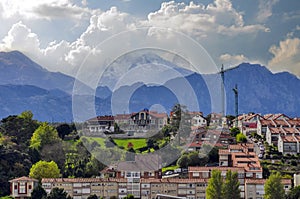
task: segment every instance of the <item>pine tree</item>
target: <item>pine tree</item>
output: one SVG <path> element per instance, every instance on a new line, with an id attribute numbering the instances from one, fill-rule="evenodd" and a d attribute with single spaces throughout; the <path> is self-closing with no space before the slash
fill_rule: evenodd
<path id="1" fill-rule="evenodd" d="M 206 198 L 209 199 L 222 199 L 222 184 L 223 184 L 221 175 L 221 171 L 217 170 L 213 170 L 211 173 L 211 177 L 208 182 L 208 186 L 206 190 Z"/>
<path id="2" fill-rule="evenodd" d="M 264 189 L 265 191 L 264 199 L 285 199 L 285 193 L 283 185 L 281 182 L 281 178 L 282 179 L 279 173 L 278 172 L 276 173 L 274 175 L 274 173 L 270 175 L 270 176 L 266 181 Z"/>
<path id="3" fill-rule="evenodd" d="M 227 170 L 225 182 L 223 185 L 223 198 L 226 199 L 230 199 L 234 198 L 237 199 L 241 197 L 240 194 L 239 184 L 238 177 L 238 173 L 236 172 L 231 172 L 231 170 L 229 170 L 228 172 Z"/>

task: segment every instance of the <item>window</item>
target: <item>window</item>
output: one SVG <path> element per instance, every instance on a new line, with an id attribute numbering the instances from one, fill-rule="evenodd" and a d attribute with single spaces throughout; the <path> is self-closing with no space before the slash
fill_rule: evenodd
<path id="1" fill-rule="evenodd" d="M 32 189 L 32 185 L 30 185 L 29 184 L 28 189 Z"/>

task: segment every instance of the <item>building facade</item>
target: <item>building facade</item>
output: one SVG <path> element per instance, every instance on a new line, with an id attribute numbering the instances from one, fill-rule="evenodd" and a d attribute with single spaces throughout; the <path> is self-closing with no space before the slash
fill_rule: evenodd
<path id="1" fill-rule="evenodd" d="M 31 198 L 31 193 L 33 189 L 37 186 L 38 186 L 38 180 L 31 178 L 23 176 L 23 177 L 18 178 L 8 181 L 10 182 L 11 196 L 15 198 L 16 199 L 27 199 Z"/>

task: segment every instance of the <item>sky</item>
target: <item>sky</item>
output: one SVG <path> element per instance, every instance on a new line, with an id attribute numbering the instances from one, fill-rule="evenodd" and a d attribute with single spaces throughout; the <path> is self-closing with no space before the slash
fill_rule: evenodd
<path id="1" fill-rule="evenodd" d="M 187 59 L 194 64 L 198 65 L 197 53 L 207 56 L 215 65 L 218 70 L 223 63 L 226 69 L 243 62 L 258 63 L 264 65 L 273 72 L 287 71 L 300 77 L 300 0 L 197 0 L 193 1 L 133 0 L 24 0 L 0 0 L 0 51 L 19 50 L 50 71 L 58 71 L 69 75 L 76 76 L 91 65 L 98 67 L 129 52 L 142 48 L 155 48 L 174 53 Z M 205 72 L 214 72 L 213 66 L 203 60 L 201 64 Z M 87 75 L 81 79 L 88 79 L 90 75 Z"/>

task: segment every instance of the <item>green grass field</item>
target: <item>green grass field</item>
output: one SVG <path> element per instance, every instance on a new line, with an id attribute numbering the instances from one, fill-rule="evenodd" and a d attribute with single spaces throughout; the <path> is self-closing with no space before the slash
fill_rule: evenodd
<path id="1" fill-rule="evenodd" d="M 129 142 L 130 144 L 130 141 L 133 145 L 133 149 L 135 150 L 139 148 L 145 147 L 147 145 L 146 143 L 146 139 L 141 138 L 137 139 L 114 139 L 115 143 L 120 147 L 125 147 L 123 148 L 127 150 L 128 149 L 127 147 Z"/>
<path id="2" fill-rule="evenodd" d="M 133 146 L 134 151 L 135 150 L 139 148 L 145 147 L 147 145 L 146 143 L 146 139 L 138 138 L 140 139 L 114 139 L 115 143 L 120 147 L 124 148 L 126 151 L 128 148 L 128 143 L 131 142 Z M 84 135 L 84 138 L 88 139 L 89 142 L 91 142 L 95 141 L 100 144 L 101 147 L 105 147 L 105 140 L 104 138 L 94 137 L 85 137 Z"/>
<path id="3" fill-rule="evenodd" d="M 162 172 L 164 172 L 170 170 L 174 170 L 180 167 L 177 165 L 173 165 L 175 166 L 170 166 L 162 168 Z"/>

